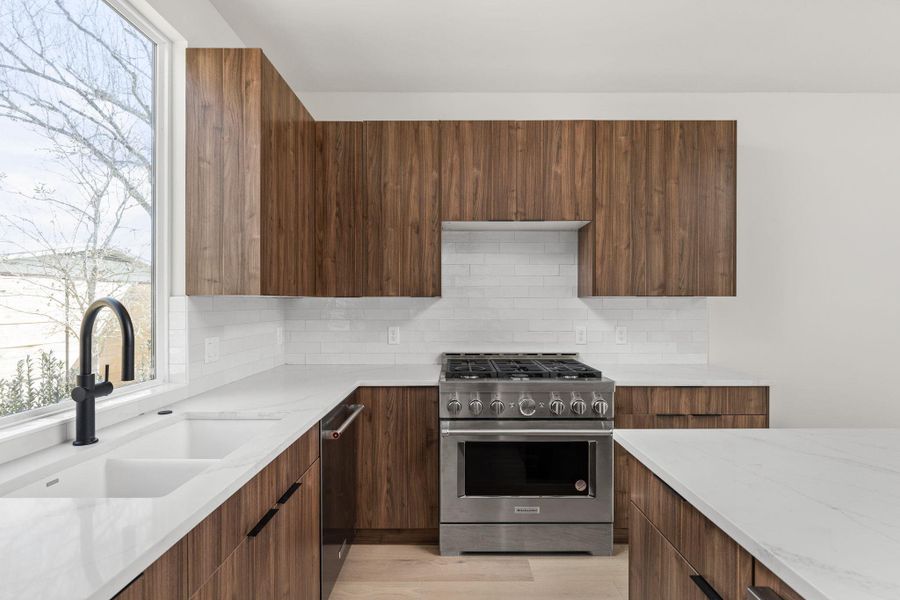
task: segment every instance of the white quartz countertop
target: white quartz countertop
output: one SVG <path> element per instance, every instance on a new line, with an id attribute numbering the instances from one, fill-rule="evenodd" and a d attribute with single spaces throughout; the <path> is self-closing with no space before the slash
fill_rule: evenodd
<path id="1" fill-rule="evenodd" d="M 176 413 L 189 412 L 216 413 L 226 417 L 238 413 L 282 418 L 263 434 L 250 438 L 247 443 L 167 496 L 156 498 L 0 498 L 0 598 L 6 600 L 39 599 L 109 599 L 128 583 L 359 386 L 430 386 L 438 384 L 439 365 L 415 366 L 282 366 L 182 401 L 172 406 Z M 103 452 L 103 441 L 111 442 L 153 420 L 164 418 L 152 413 L 98 433 L 102 441 L 87 452 Z M 45 452 L 76 454 L 86 450 L 65 445 Z M 4 466 L 5 480 L 15 465 Z"/>
<path id="2" fill-rule="evenodd" d="M 285 365 L 172 404 L 176 415 L 194 413 L 231 417 L 278 418 L 271 427 L 168 495 L 156 498 L 0 498 L 0 599 L 40 598 L 45 599 L 109 598 L 128 583 L 359 386 L 437 386 L 440 365 L 305 366 Z M 9 492 L 31 476 L 33 471 L 61 461 L 72 461 L 104 453 L 115 440 L 122 440 L 162 419 L 154 412 L 99 431 L 100 444 L 80 449 L 64 444 L 0 466 L 0 494 Z M 611 366 L 596 365 L 620 385 L 762 385 L 754 378 L 716 367 L 687 365 Z"/>
<path id="3" fill-rule="evenodd" d="M 767 430 L 616 430 L 615 440 L 792 588 L 808 600 L 897 600 L 900 594 L 900 430 L 876 430 L 773 429 Z"/>

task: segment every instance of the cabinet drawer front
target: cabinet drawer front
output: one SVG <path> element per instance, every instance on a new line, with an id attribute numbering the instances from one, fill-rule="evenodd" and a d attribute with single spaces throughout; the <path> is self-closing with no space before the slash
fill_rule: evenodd
<path id="1" fill-rule="evenodd" d="M 631 501 L 690 564 L 701 575 L 712 585 L 725 600 L 743 600 L 746 588 L 751 585 L 753 574 L 753 559 L 747 552 L 639 462 L 632 458 L 629 467 L 630 471 Z M 635 523 L 630 523 L 632 531 Z"/>
<path id="2" fill-rule="evenodd" d="M 617 415 L 635 414 L 674 415 L 768 415 L 768 387 L 743 387 L 713 386 L 711 387 L 620 387 L 616 389 L 615 406 Z"/>
<path id="3" fill-rule="evenodd" d="M 276 502 L 293 482 L 297 481 L 319 456 L 319 428 L 317 424 L 295 442 L 191 531 L 187 536 L 189 557 L 188 565 L 188 590 L 192 593 L 200 587 L 238 546 L 250 530 Z"/>
<path id="4" fill-rule="evenodd" d="M 629 503 L 632 542 L 629 558 L 629 587 L 628 596 L 630 600 L 708 600 L 690 578 L 698 574 L 669 542 L 650 522 L 634 504 Z"/>

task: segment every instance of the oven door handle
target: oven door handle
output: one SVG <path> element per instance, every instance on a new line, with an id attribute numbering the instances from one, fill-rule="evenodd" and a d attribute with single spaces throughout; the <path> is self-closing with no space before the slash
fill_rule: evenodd
<path id="1" fill-rule="evenodd" d="M 496 436 L 500 435 L 535 436 L 562 436 L 571 437 L 576 436 L 581 437 L 612 436 L 612 430 L 583 429 L 472 429 L 458 429 L 442 428 L 441 433 L 443 437 L 456 436 Z"/>

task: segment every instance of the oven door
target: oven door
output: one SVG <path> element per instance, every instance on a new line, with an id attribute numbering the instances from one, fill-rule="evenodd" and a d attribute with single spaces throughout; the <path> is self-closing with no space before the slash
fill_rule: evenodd
<path id="1" fill-rule="evenodd" d="M 612 423 L 601 421 L 449 421 L 441 421 L 441 523 L 602 523 L 613 522 L 613 458 Z"/>

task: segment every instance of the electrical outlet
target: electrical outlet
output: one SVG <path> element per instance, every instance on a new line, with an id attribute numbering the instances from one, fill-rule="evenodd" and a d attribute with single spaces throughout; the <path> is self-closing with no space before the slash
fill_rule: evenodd
<path id="1" fill-rule="evenodd" d="M 623 326 L 617 326 L 615 329 L 615 343 L 618 345 L 622 345 L 627 344 L 627 327 Z"/>
<path id="2" fill-rule="evenodd" d="M 388 345 L 398 345 L 400 342 L 400 328 L 395 326 L 388 328 Z"/>
<path id="3" fill-rule="evenodd" d="M 205 338 L 205 363 L 210 363 L 218 361 L 220 356 L 220 341 L 218 337 L 212 337 L 208 338 Z"/>
<path id="4" fill-rule="evenodd" d="M 579 345 L 583 345 L 587 344 L 587 331 L 586 326 L 575 326 L 575 344 Z"/>
<path id="5" fill-rule="evenodd" d="M 276 345 L 281 346 L 284 342 L 284 333 L 282 327 L 276 327 L 275 337 Z"/>

